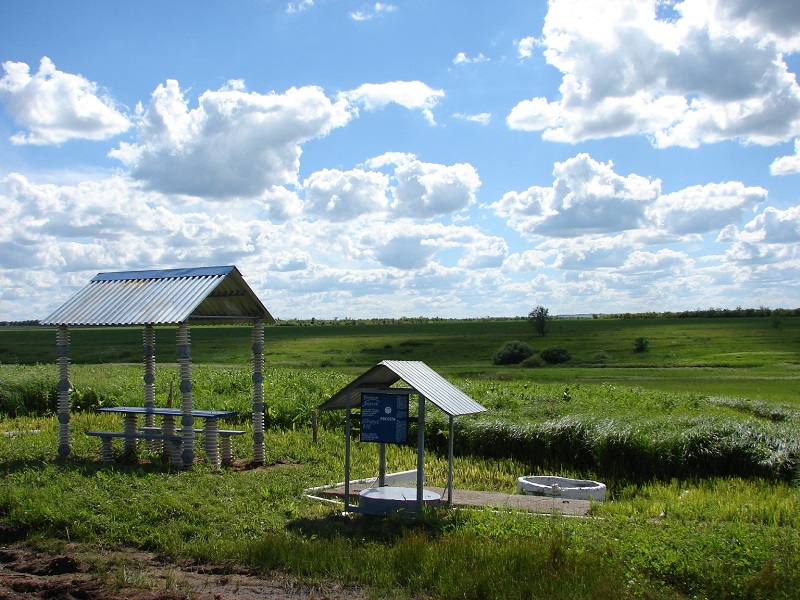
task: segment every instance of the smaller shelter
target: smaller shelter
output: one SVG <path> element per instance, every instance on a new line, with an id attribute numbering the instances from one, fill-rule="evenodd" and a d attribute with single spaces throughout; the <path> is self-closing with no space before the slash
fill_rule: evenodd
<path id="1" fill-rule="evenodd" d="M 152 408 L 154 403 L 155 357 L 155 325 L 176 325 L 182 414 L 182 460 L 186 467 L 194 461 L 194 438 L 190 338 L 189 324 L 233 324 L 252 323 L 253 405 L 253 428 L 254 462 L 264 463 L 263 323 L 274 324 L 274 319 L 245 281 L 236 266 L 209 267 L 100 273 L 58 309 L 40 323 L 45 326 L 57 326 L 57 362 L 59 369 L 58 397 L 59 455 L 66 458 L 70 453 L 70 390 L 69 327 L 143 327 L 144 367 L 144 406 Z"/>
<path id="2" fill-rule="evenodd" d="M 373 367 L 336 393 L 319 407 L 320 411 L 346 410 L 345 431 L 346 455 L 345 460 L 345 512 L 349 512 L 351 409 L 361 408 L 363 395 L 376 391 L 410 392 L 418 395 L 418 418 L 416 508 L 418 514 L 422 512 L 424 492 L 424 449 L 425 403 L 426 399 L 449 417 L 447 502 L 452 503 L 453 491 L 453 455 L 454 417 L 482 412 L 486 409 L 421 361 L 384 360 Z M 385 466 L 384 444 L 380 443 L 380 457 L 379 486 L 384 486 Z M 394 384 L 401 381 L 410 387 L 406 389 L 391 388 Z"/>

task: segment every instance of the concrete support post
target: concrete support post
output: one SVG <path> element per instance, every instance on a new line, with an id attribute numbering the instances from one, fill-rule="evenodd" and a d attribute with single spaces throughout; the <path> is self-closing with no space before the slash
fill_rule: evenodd
<path id="1" fill-rule="evenodd" d="M 264 396 L 263 375 L 264 357 L 263 359 L 264 336 L 263 322 L 259 319 L 254 322 L 252 333 L 252 368 L 253 402 L 252 422 L 253 428 L 253 462 L 258 465 L 263 464 L 265 459 L 264 450 Z"/>
<path id="2" fill-rule="evenodd" d="M 448 449 L 448 505 L 452 506 L 453 502 L 453 474 L 454 452 L 454 416 L 449 414 L 449 426 Z"/>
<path id="3" fill-rule="evenodd" d="M 417 488 L 416 509 L 418 515 L 421 515 L 423 510 L 424 490 L 424 483 L 425 479 L 424 470 L 424 446 L 425 424 L 425 398 L 421 393 L 417 395 L 419 399 L 418 406 L 418 426 L 417 461 Z"/>
<path id="4" fill-rule="evenodd" d="M 188 467 L 194 463 L 194 444 L 195 440 L 194 427 L 194 419 L 192 415 L 193 404 L 191 366 L 190 333 L 188 323 L 184 322 L 179 325 L 177 335 L 178 356 L 181 399 L 182 416 L 181 421 L 181 433 L 182 437 L 181 448 L 181 457 L 183 466 Z"/>
<path id="5" fill-rule="evenodd" d="M 71 393 L 69 347 L 70 343 L 69 331 L 67 325 L 59 325 L 57 332 L 57 363 L 59 374 L 59 380 L 57 388 L 58 441 L 58 455 L 62 458 L 68 457 L 71 451 L 70 444 L 70 431 L 69 427 L 70 419 Z"/>

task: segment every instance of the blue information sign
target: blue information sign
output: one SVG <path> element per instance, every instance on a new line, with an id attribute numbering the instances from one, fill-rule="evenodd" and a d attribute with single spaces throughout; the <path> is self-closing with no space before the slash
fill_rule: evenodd
<path id="1" fill-rule="evenodd" d="M 360 441 L 365 442 L 372 442 L 402 444 L 407 443 L 409 394 L 361 392 L 361 418 Z"/>

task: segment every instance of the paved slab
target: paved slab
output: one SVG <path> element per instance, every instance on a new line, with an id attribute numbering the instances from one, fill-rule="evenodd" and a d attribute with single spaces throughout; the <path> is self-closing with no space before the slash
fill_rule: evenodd
<path id="1" fill-rule="evenodd" d="M 567 499 L 517 494 L 508 494 L 496 492 L 453 489 L 453 505 L 464 507 L 489 507 L 523 511 L 541 514 L 560 514 L 574 516 L 587 516 L 592 503 L 587 500 Z M 326 490 L 319 494 L 324 497 L 344 499 L 344 485 Z M 350 485 L 350 499 L 353 504 L 357 504 L 360 491 L 368 487 L 368 484 L 354 484 Z M 447 493 L 444 488 L 429 486 L 424 489 L 439 493 L 445 503 Z"/>

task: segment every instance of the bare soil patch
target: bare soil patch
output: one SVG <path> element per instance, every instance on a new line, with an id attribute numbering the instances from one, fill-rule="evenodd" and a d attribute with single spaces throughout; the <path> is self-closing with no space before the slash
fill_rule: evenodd
<path id="1" fill-rule="evenodd" d="M 64 544 L 58 552 L 53 553 L 40 550 L 28 544 L 18 543 L 0 545 L 0 600 L 21 599 L 84 600 L 178 600 L 281 599 L 341 599 L 356 600 L 367 597 L 363 589 L 327 583 L 318 585 L 303 582 L 281 573 L 260 574 L 244 567 L 201 564 L 190 560 L 182 561 L 130 549 L 108 551 L 75 544 Z"/>

